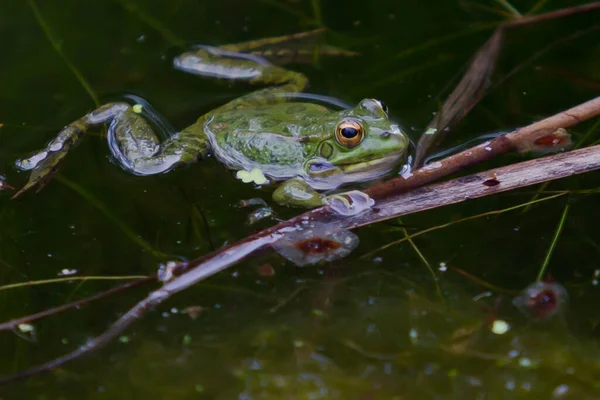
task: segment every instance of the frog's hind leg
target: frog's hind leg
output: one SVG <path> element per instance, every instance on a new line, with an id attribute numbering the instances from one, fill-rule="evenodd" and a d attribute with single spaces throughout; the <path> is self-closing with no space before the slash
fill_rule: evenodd
<path id="1" fill-rule="evenodd" d="M 13 198 L 17 197 L 36 185 L 38 191 L 50 180 L 67 154 L 85 133 L 92 128 L 110 123 L 108 131 L 108 141 L 111 152 L 115 159 L 128 171 L 137 175 L 150 175 L 165 172 L 180 164 L 192 162 L 207 153 L 207 143 L 198 135 L 183 132 L 174 135 L 161 144 L 152 128 L 140 114 L 136 113 L 131 105 L 126 103 L 110 103 L 100 107 L 68 125 L 42 150 L 29 157 L 15 162 L 19 169 L 32 171 L 27 184 L 16 193 Z"/>
<path id="2" fill-rule="evenodd" d="M 234 81 L 242 81 L 252 84 L 266 85 L 270 87 L 254 91 L 244 96 L 237 98 L 211 112 L 214 114 L 223 111 L 281 103 L 287 100 L 283 94 L 301 92 L 306 87 L 308 80 L 304 75 L 272 64 L 264 58 L 255 55 L 236 52 L 216 47 L 204 46 L 199 46 L 193 50 L 182 54 L 175 58 L 173 62 L 175 68 L 196 75 Z"/>

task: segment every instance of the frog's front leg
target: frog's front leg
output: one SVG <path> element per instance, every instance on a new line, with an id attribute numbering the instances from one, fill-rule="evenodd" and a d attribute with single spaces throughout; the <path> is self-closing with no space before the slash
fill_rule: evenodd
<path id="1" fill-rule="evenodd" d="M 346 216 L 355 215 L 374 206 L 374 201 L 367 194 L 357 190 L 352 190 L 345 192 L 328 195 L 324 195 L 319 193 L 311 187 L 303 180 L 299 178 L 293 178 L 286 181 L 277 188 L 273 194 L 273 198 L 278 204 L 293 206 L 311 208 L 323 205 L 329 205 L 333 211 L 341 215 Z"/>
<path id="2" fill-rule="evenodd" d="M 284 205 L 309 208 L 317 207 L 324 204 L 325 196 L 319 193 L 311 187 L 303 180 L 299 178 L 292 178 L 282 183 L 273 193 L 273 200 L 279 204 Z"/>
<path id="3" fill-rule="evenodd" d="M 109 123 L 108 135 L 108 141 L 111 153 L 120 164 L 127 170 L 137 175 L 150 175 L 168 171 L 179 164 L 193 161 L 207 152 L 207 144 L 204 139 L 193 130 L 185 130 L 171 137 L 161 145 L 152 128 L 138 112 L 135 106 L 125 103 L 110 103 L 100 107 L 68 125 L 42 150 L 29 157 L 16 162 L 18 169 L 31 171 L 28 183 L 12 197 L 17 197 L 27 190 L 35 186 L 41 189 L 50 179 L 57 170 L 60 163 L 70 150 L 87 131 L 94 127 Z"/>

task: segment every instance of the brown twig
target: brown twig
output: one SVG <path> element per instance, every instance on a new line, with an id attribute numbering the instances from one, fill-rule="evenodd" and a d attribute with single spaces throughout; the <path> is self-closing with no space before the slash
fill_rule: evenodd
<path id="1" fill-rule="evenodd" d="M 0 384 L 20 379 L 55 368 L 101 347 L 120 334 L 147 311 L 168 299 L 174 294 L 215 274 L 244 259 L 256 251 L 263 248 L 284 237 L 290 228 L 306 220 L 326 220 L 331 226 L 344 229 L 350 229 L 395 217 L 493 194 L 593 170 L 600 168 L 600 145 L 524 162 L 460 178 L 404 193 L 383 189 L 390 181 L 376 186 L 382 188 L 378 193 L 388 193 L 389 197 L 378 202 L 375 208 L 350 218 L 335 215 L 326 207 L 316 209 L 258 233 L 187 264 L 189 271 L 173 279 L 138 303 L 99 336 L 91 340 L 73 352 L 36 367 L 11 375 L 0 378 Z M 496 140 L 492 151 L 487 150 L 484 144 L 441 160 L 439 169 L 430 167 L 415 171 L 413 176 L 404 180 L 402 185 L 394 184 L 393 188 L 405 190 L 424 184 L 437 177 L 454 172 L 466 165 L 475 164 L 474 158 L 481 161 L 501 154 L 560 127 L 567 127 L 600 114 L 600 97 L 567 111 L 520 129 Z"/>
<path id="2" fill-rule="evenodd" d="M 429 183 L 468 167 L 517 149 L 530 147 L 537 140 L 553 133 L 560 128 L 567 128 L 600 115 L 600 96 L 596 98 L 553 116 L 514 131 L 508 134 L 453 155 L 415 171 L 409 178 L 397 177 L 366 189 L 365 193 L 374 198 L 379 199 Z"/>
<path id="3" fill-rule="evenodd" d="M 156 275 L 138 279 L 93 295 L 86 298 L 56 307 L 22 317 L 0 323 L 0 331 L 15 329 L 19 324 L 30 323 L 36 320 L 76 308 L 79 308 L 90 303 L 130 289 L 152 281 L 156 281 Z"/>

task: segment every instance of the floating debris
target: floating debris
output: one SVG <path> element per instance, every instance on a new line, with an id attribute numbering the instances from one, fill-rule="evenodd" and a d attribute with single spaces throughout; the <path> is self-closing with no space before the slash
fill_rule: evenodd
<path id="1" fill-rule="evenodd" d="M 562 310 L 568 299 L 568 294 L 565 288 L 557 282 L 551 281 L 538 281 L 527 286 L 512 302 L 520 311 L 534 319 L 539 320 L 547 319 L 551 317 Z"/>
<path id="2" fill-rule="evenodd" d="M 181 313 L 186 313 L 192 320 L 196 320 L 200 315 L 204 309 L 202 306 L 188 306 L 188 307 L 182 310 L 181 309 Z"/>
<path id="3" fill-rule="evenodd" d="M 157 275 L 158 275 L 158 280 L 164 283 L 169 282 L 174 276 L 176 269 L 180 267 L 180 263 L 175 261 L 169 261 L 165 264 L 160 264 Z"/>
<path id="4" fill-rule="evenodd" d="M 270 207 L 262 207 L 253 211 L 248 215 L 247 219 L 247 223 L 248 225 L 252 225 L 266 218 L 271 217 L 274 215 L 274 210 Z"/>
<path id="5" fill-rule="evenodd" d="M 299 266 L 309 265 L 324 261 L 330 261 L 344 257 L 357 247 L 359 241 L 358 237 L 349 231 L 345 230 L 334 230 L 326 224 L 314 222 L 297 230 L 286 234 L 272 245 L 275 251 L 292 262 Z"/>
<path id="6" fill-rule="evenodd" d="M 76 274 L 79 271 L 76 269 L 65 269 L 67 268 L 63 269 L 56 275 L 61 276 L 67 276 Z"/>
<path id="7" fill-rule="evenodd" d="M 494 334 L 501 335 L 505 334 L 506 333 L 510 330 L 510 326 L 506 321 L 497 319 L 499 320 L 494 320 L 491 326 L 491 330 Z"/>
<path id="8" fill-rule="evenodd" d="M 275 275 L 275 270 L 270 263 L 265 263 L 257 267 L 257 272 L 260 276 L 265 277 L 271 277 Z"/>
<path id="9" fill-rule="evenodd" d="M 21 323 L 16 326 L 13 330 L 15 334 L 23 339 L 28 341 L 35 342 L 36 340 L 36 331 L 35 327 L 31 324 L 27 323 Z"/>
<path id="10" fill-rule="evenodd" d="M 9 189 L 11 190 L 15 190 L 15 188 L 11 186 L 7 183 L 6 177 L 2 175 L 0 175 L 0 191 L 3 190 Z M 0 126 L 1 128 L 1 123 Z"/>
<path id="11" fill-rule="evenodd" d="M 249 171 L 242 170 L 236 172 L 236 178 L 242 180 L 242 182 L 247 183 L 253 182 L 258 185 L 260 185 L 268 183 L 268 180 L 263 173 L 259 168 L 254 168 Z"/>
<path id="12" fill-rule="evenodd" d="M 239 207 L 246 207 L 257 206 L 268 207 L 268 205 L 264 199 L 260 198 L 252 198 L 244 200 L 240 200 L 238 204 Z"/>

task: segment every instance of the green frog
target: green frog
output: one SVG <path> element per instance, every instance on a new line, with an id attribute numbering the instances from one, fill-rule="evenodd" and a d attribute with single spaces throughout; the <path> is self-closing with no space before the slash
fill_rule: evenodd
<path id="1" fill-rule="evenodd" d="M 176 57 L 173 62 L 175 68 L 193 74 L 266 86 L 229 102 L 201 116 L 196 122 L 161 142 L 137 105 L 121 102 L 106 104 L 67 125 L 47 147 L 28 158 L 16 162 L 21 170 L 31 170 L 29 181 L 14 197 L 35 186 L 41 188 L 50 178 L 73 145 L 92 128 L 108 124 L 108 145 L 115 159 L 129 172 L 143 176 L 167 172 L 178 166 L 195 162 L 211 153 L 227 168 L 239 171 L 259 171 L 262 176 L 281 183 L 273 193 L 273 199 L 280 204 L 304 207 L 318 206 L 339 195 L 326 196 L 322 191 L 330 191 L 346 184 L 371 180 L 387 174 L 402 162 L 409 141 L 399 126 L 388 118 L 388 111 L 383 101 L 364 99 L 354 108 L 339 111 L 317 104 L 299 101 L 290 94 L 303 92 L 308 83 L 305 75 L 287 69 L 270 61 L 274 52 L 265 52 L 259 56 L 252 53 L 285 40 L 298 39 L 308 35 L 304 33 L 284 37 L 264 39 L 219 47 L 199 46 Z"/>

